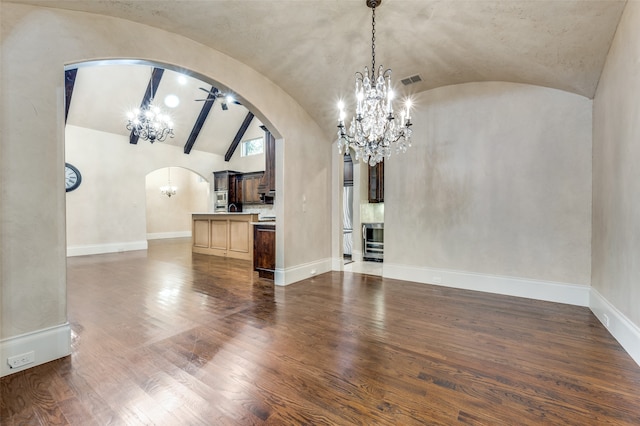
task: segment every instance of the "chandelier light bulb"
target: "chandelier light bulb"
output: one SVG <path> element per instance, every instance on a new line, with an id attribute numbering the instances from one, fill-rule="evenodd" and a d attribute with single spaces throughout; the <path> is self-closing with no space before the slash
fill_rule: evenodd
<path id="1" fill-rule="evenodd" d="M 161 109 L 153 104 L 153 98 L 149 102 L 143 109 L 137 108 L 127 114 L 128 120 L 126 128 L 131 131 L 141 139 L 150 141 L 152 143 L 156 141 L 163 141 L 168 137 L 174 138 L 174 125 L 169 115 L 164 113 Z"/>
<path id="2" fill-rule="evenodd" d="M 401 110 L 399 124 L 395 119 L 393 102 L 395 94 L 392 89 L 390 69 L 385 70 L 381 64 L 376 70 L 375 57 L 375 9 L 383 0 L 368 0 L 366 5 L 372 9 L 372 56 L 371 73 L 366 65 L 363 73 L 357 72 L 355 82 L 355 92 L 356 104 L 355 113 L 347 130 L 344 122 L 345 118 L 344 103 L 339 101 L 338 141 L 337 143 L 340 154 L 350 150 L 354 151 L 356 160 L 360 160 L 372 166 L 391 156 L 392 146 L 397 153 L 404 152 L 410 147 L 412 134 L 410 116 L 410 103 L 405 104 L 405 108 Z"/>
<path id="3" fill-rule="evenodd" d="M 173 124 L 169 116 L 163 112 L 161 108 L 154 104 L 153 97 L 155 93 L 153 86 L 154 76 L 152 71 L 152 77 L 150 81 L 150 92 L 149 100 L 139 108 L 136 108 L 127 113 L 128 121 L 125 128 L 133 133 L 132 134 L 144 140 L 147 140 L 152 143 L 156 141 L 163 141 L 168 137 L 174 138 L 174 133 Z"/>

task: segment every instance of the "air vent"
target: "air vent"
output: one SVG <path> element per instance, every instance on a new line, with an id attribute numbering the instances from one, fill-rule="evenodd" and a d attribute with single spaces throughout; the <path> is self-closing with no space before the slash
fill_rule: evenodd
<path id="1" fill-rule="evenodd" d="M 413 75 L 415 76 L 408 77 L 401 80 L 402 84 L 406 85 L 405 86 L 416 83 L 422 81 L 420 75 Z"/>

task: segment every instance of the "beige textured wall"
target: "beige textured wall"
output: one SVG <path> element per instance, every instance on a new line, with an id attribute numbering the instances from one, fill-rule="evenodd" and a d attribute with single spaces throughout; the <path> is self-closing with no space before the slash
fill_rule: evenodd
<path id="1" fill-rule="evenodd" d="M 622 17 L 603 72 L 599 84 L 594 102 L 593 171 L 593 237 L 592 284 L 595 289 L 638 327 L 640 327 L 640 168 L 637 163 L 640 158 L 640 104 L 637 97 L 640 92 L 640 40 L 637 35 L 640 24 L 640 2 L 628 2 Z"/>
<path id="2" fill-rule="evenodd" d="M 64 323 L 66 319 L 65 224 L 65 196 L 63 180 L 64 154 L 64 92 L 63 71 L 66 64 L 95 59 L 114 58 L 138 58 L 178 65 L 206 76 L 237 92 L 262 122 L 281 138 L 279 149 L 283 159 L 277 203 L 288 206 L 278 218 L 278 228 L 284 230 L 278 245 L 280 267 L 294 266 L 330 257 L 330 234 L 324 231 L 330 227 L 329 174 L 330 150 L 317 124 L 286 93 L 252 69 L 220 53 L 185 38 L 160 30 L 102 16 L 18 5 L 1 2 L 1 21 L 2 27 L 0 125 L 3 130 L 1 145 L 0 173 L 3 190 L 0 211 L 2 239 L 1 245 L 2 303 L 0 339 Z"/>
<path id="3" fill-rule="evenodd" d="M 422 93 L 416 100 L 413 146 L 406 155 L 393 156 L 385 165 L 385 263 L 585 285 L 590 284 L 591 193 L 591 101 L 583 97 L 554 89 L 509 83 L 491 82 L 449 86 Z"/>

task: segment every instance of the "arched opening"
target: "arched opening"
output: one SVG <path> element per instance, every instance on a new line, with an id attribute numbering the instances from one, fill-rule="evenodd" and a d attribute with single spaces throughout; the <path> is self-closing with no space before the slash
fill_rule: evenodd
<path id="1" fill-rule="evenodd" d="M 205 212 L 209 210 L 211 191 L 209 181 L 202 176 L 188 169 L 181 167 L 167 167 L 155 170 L 146 175 L 145 181 L 146 197 L 146 230 L 147 240 L 156 239 L 191 237 L 191 213 L 196 212 Z"/>
<path id="2" fill-rule="evenodd" d="M 65 67 L 66 105 L 65 112 L 65 160 L 83 175 L 82 184 L 67 194 L 67 255 L 94 254 L 146 249 L 148 239 L 189 237 L 191 228 L 191 212 L 213 212 L 213 172 L 232 169 L 242 173 L 252 173 L 264 171 L 265 155 L 243 156 L 241 151 L 242 141 L 264 136 L 263 123 L 241 97 L 228 88 L 203 76 L 180 67 L 161 63 L 135 60 L 109 60 L 78 63 Z M 143 105 L 150 98 L 173 116 L 174 136 L 161 142 L 144 140 L 127 128 L 126 110 Z M 159 187 L 167 183 L 169 169 L 176 185 L 183 189 L 175 196 L 160 196 Z M 275 206 L 247 205 L 257 213 L 275 216 Z M 168 95 L 178 98 L 177 105 L 164 104 Z"/>

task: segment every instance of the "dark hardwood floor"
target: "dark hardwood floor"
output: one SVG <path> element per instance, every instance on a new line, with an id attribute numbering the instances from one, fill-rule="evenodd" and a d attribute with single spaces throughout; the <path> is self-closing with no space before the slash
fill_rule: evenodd
<path id="1" fill-rule="evenodd" d="M 68 314 L 72 329 L 72 356 L 0 379 L 0 424 L 5 425 L 31 424 L 116 425 L 227 425 L 264 424 L 282 425 L 425 424 L 523 425 L 532 424 L 606 425 L 640 425 L 640 369 L 586 308 L 439 287 L 348 273 L 327 273 L 285 288 L 274 288 L 271 282 L 257 278 L 247 262 L 191 254 L 188 240 L 151 241 L 149 251 L 68 258 Z"/>

